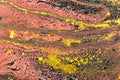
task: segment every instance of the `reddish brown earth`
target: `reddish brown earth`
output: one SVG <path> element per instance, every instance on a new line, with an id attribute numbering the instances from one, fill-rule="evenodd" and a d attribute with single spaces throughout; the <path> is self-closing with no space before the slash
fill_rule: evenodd
<path id="1" fill-rule="evenodd" d="M 106 7 L 102 4 L 91 4 L 80 2 L 76 1 L 78 0 L 73 0 L 69 1 L 65 0 L 61 1 L 62 2 L 68 1 L 67 2 L 68 6 L 69 7 L 65 7 L 60 6 L 60 2 L 60 1 L 56 0 L 52 1 L 51 0 L 40 2 L 37 4 L 36 5 L 36 0 L 30 0 L 32 1 L 26 0 L 21 0 L 20 2 L 17 0 L 6 0 L 9 1 L 14 2 L 14 3 L 23 8 L 30 10 L 40 11 L 47 12 L 53 14 L 55 14 L 62 17 L 69 18 L 67 17 L 71 18 L 84 21 L 90 23 L 99 23 L 103 21 L 108 15 L 107 16 L 108 11 L 109 11 L 107 7 Z M 69 6 L 72 5 L 74 6 Z M 49 10 L 48 8 L 49 6 Z M 62 7 L 62 9 L 60 8 Z M 100 8 L 100 12 L 99 10 Z M 67 8 L 69 9 L 66 9 Z"/>
<path id="2" fill-rule="evenodd" d="M 2 4 L 0 6 L 2 8 L 0 8 L 2 12 L 1 14 L 0 12 L 0 15 L 4 17 L 0 23 L 3 24 L 10 24 L 14 23 L 15 25 L 13 26 L 28 26 L 32 28 L 36 28 L 38 29 L 43 27 L 46 28 L 56 30 L 70 30 L 74 28 L 69 24 L 62 21 L 57 20 L 57 19 L 45 17 L 44 16 L 31 14 L 30 13 L 26 14 L 20 11 L 19 11 L 12 7 L 8 5 L 4 6 L 6 5 Z M 64 27 L 66 26 L 67 28 Z"/>
<path id="3" fill-rule="evenodd" d="M 31 13 L 23 11 L 20 10 L 16 8 L 8 3 L 2 3 L 1 0 L 0 1 L 0 80 L 9 80 L 8 77 L 12 77 L 15 80 L 97 80 L 119 80 L 120 76 L 120 40 L 120 25 L 116 23 L 110 23 L 109 27 L 104 29 L 96 28 L 89 26 L 91 28 L 88 30 L 79 30 L 77 25 L 72 25 L 69 23 L 59 19 L 53 17 L 40 15 L 40 14 Z M 76 0 L 60 0 L 62 1 L 56 0 L 42 0 L 42 2 L 34 0 L 7 0 L 5 1 L 11 2 L 20 7 L 23 9 L 42 12 L 47 12 L 58 16 L 64 18 L 70 18 L 92 24 L 95 23 L 102 23 L 106 18 L 107 20 L 108 16 L 109 8 L 102 4 L 103 3 L 97 4 L 79 2 Z M 54 67 L 47 64 L 39 64 L 38 57 L 41 56 L 46 59 L 50 53 L 55 55 L 62 60 L 64 64 L 71 64 L 76 66 L 77 70 L 77 72 L 73 74 L 69 74 L 65 73 L 58 69 L 58 70 L 54 69 Z M 87 55 L 90 55 L 94 56 L 94 59 L 87 62 L 89 63 L 85 65 L 81 64 L 79 67 L 77 63 L 79 60 L 71 62 L 62 59 L 68 57 L 69 57 L 73 58 L 79 56 L 86 59 L 90 56 Z M 67 2 L 67 6 L 63 6 L 61 2 Z M 81 42 L 80 44 L 78 41 L 75 40 L 80 40 Z M 100 61 L 97 59 L 99 59 L 103 62 L 98 62 Z M 73 41 L 69 40 L 72 39 Z M 50 62 L 53 63 L 55 62 Z"/>

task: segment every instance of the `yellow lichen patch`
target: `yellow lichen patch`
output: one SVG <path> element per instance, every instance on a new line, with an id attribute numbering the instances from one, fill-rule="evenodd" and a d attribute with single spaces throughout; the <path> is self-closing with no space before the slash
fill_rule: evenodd
<path id="1" fill-rule="evenodd" d="M 81 43 L 81 40 L 71 39 L 62 39 L 62 43 L 63 43 L 67 46 L 71 46 L 72 43 Z"/>
<path id="2" fill-rule="evenodd" d="M 107 41 L 111 40 L 111 38 L 116 34 L 112 33 L 107 34 L 104 38 L 104 40 L 109 40 Z"/>
<path id="3" fill-rule="evenodd" d="M 7 80 L 14 80 L 12 77 L 8 77 Z"/>
<path id="4" fill-rule="evenodd" d="M 1 3 L 7 3 L 7 1 L 5 0 L 0 0 Z"/>
<path id="5" fill-rule="evenodd" d="M 120 24 L 120 19 L 115 20 L 112 22 L 115 22 L 119 24 Z"/>
<path id="6" fill-rule="evenodd" d="M 82 56 L 70 57 L 64 57 L 63 56 L 62 61 L 73 64 L 78 65 L 76 66 L 87 65 L 89 63 L 90 63 L 95 59 L 96 59 L 98 63 L 102 63 L 102 59 L 101 58 L 97 58 L 93 55 L 87 54 L 84 55 L 86 56 Z"/>
<path id="7" fill-rule="evenodd" d="M 66 65 L 61 66 L 61 70 L 63 66 L 63 72 L 70 74 L 74 74 L 77 70 L 75 65 L 70 64 L 66 64 Z"/>
<path id="8" fill-rule="evenodd" d="M 97 28 L 101 28 L 104 29 L 110 26 L 108 25 L 110 24 L 101 23 L 103 24 L 91 24 L 87 26 L 93 26 Z"/>
<path id="9" fill-rule="evenodd" d="M 79 25 L 79 29 L 83 30 L 87 28 L 88 26 L 93 27 L 100 28 L 104 28 L 102 29 L 109 27 L 109 24 L 107 23 L 95 24 L 88 24 L 81 21 L 76 20 L 69 18 L 64 18 L 63 20 L 72 24 L 73 25 Z M 110 15 L 110 12 L 108 12 L 107 15 Z"/>
<path id="10" fill-rule="evenodd" d="M 7 2 L 7 3 L 16 8 L 20 10 L 26 12 L 24 13 L 28 13 L 29 10 L 22 8 L 11 2 Z"/>
<path id="11" fill-rule="evenodd" d="M 83 30 L 86 29 L 86 25 L 87 26 L 85 22 L 84 24 L 84 22 L 73 19 L 69 18 L 62 18 L 62 20 L 65 20 L 63 21 L 68 22 L 72 24 L 73 25 L 79 25 L 79 29 Z"/>
<path id="12" fill-rule="evenodd" d="M 43 57 L 39 56 L 38 59 L 39 63 L 43 63 Z"/>
<path id="13" fill-rule="evenodd" d="M 26 53 L 22 52 L 21 54 L 22 56 L 26 56 Z"/>
<path id="14" fill-rule="evenodd" d="M 12 54 L 13 53 L 13 49 L 11 49 L 6 52 L 8 54 Z"/>
<path id="15" fill-rule="evenodd" d="M 97 57 L 97 62 L 102 63 L 103 62 L 102 59 L 98 58 Z"/>
<path id="16" fill-rule="evenodd" d="M 36 48 L 36 47 L 29 45 L 25 45 L 18 42 L 12 42 L 13 45 L 18 46 L 24 48 L 28 50 L 32 50 L 32 49 Z"/>
<path id="17" fill-rule="evenodd" d="M 118 0 L 106 0 L 107 2 L 116 3 L 120 4 L 120 1 Z"/>
<path id="18" fill-rule="evenodd" d="M 15 31 L 14 30 L 10 30 L 9 33 L 9 37 L 13 39 L 14 37 Z"/>
<path id="19" fill-rule="evenodd" d="M 73 25 L 79 25 L 79 29 L 83 30 L 87 28 L 87 26 L 89 26 L 99 28 L 105 28 L 109 27 L 109 24 L 107 23 L 95 24 L 88 24 L 81 21 L 76 20 L 69 18 L 64 18 L 64 21 L 71 23 Z M 107 15 L 110 15 L 110 12 L 108 12 Z"/>
<path id="20" fill-rule="evenodd" d="M 40 12 L 41 15 L 50 15 L 48 13 L 44 12 Z"/>
<path id="21" fill-rule="evenodd" d="M 116 19 L 114 20 L 108 20 L 104 22 L 105 24 L 108 23 L 106 24 L 114 22 L 115 23 L 120 24 L 120 19 Z"/>
<path id="22" fill-rule="evenodd" d="M 3 0 L 0 2 L 7 3 L 20 10 L 26 13 L 40 14 L 41 15 L 53 17 L 64 21 L 67 22 L 68 22 L 73 25 L 79 25 L 79 29 L 83 30 L 87 28 L 87 26 L 90 26 L 98 28 L 98 27 L 101 28 L 106 28 L 109 26 L 108 22 L 106 25 L 106 23 L 96 24 L 88 24 L 81 21 L 69 18 L 65 18 L 58 16 L 57 15 L 45 12 L 42 12 L 29 10 L 22 8 L 11 2 L 8 2 Z M 105 14 L 107 14 L 109 17 L 110 13 L 111 12 L 109 12 Z"/>
<path id="23" fill-rule="evenodd" d="M 42 46 L 41 51 L 46 53 L 47 51 L 47 53 L 56 55 L 63 54 L 68 54 L 68 52 L 64 51 L 61 50 L 56 48 L 45 47 L 43 48 Z"/>
<path id="24" fill-rule="evenodd" d="M 59 61 L 61 60 L 59 59 L 54 55 L 49 55 L 48 58 L 45 59 L 45 62 L 54 68 L 57 69 L 59 67 L 56 65 L 59 65 L 63 62 Z"/>
<path id="25" fill-rule="evenodd" d="M 109 11 L 107 14 L 109 17 L 111 15 Z"/>
<path id="26" fill-rule="evenodd" d="M 48 58 L 44 58 L 44 60 L 42 57 L 38 57 L 38 61 L 41 62 L 42 61 L 55 69 L 60 70 L 65 73 L 70 74 L 74 74 L 77 70 L 76 66 L 72 64 L 65 64 L 58 58 L 56 57 L 58 56 L 53 55 L 49 55 Z"/>
<path id="27" fill-rule="evenodd" d="M 88 58 L 83 59 L 85 58 L 81 58 L 79 62 L 80 63 L 84 65 L 88 64 Z"/>

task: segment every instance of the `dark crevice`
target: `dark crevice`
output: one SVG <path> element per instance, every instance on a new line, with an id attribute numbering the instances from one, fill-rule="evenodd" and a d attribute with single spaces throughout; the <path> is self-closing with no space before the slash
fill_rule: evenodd
<path id="1" fill-rule="evenodd" d="M 58 1 L 54 0 L 50 1 L 51 2 L 47 2 L 40 0 L 38 2 L 38 3 L 41 2 L 51 5 L 54 7 L 59 7 L 60 9 L 65 8 L 69 10 L 72 9 L 72 11 L 77 11 L 81 10 L 79 11 L 83 10 L 85 14 L 93 13 L 94 14 L 98 13 L 103 9 L 99 8 L 95 8 L 90 6 L 91 7 L 88 6 L 77 4 L 71 1 L 64 1 L 56 0 Z"/>
<path id="2" fill-rule="evenodd" d="M 10 68 L 10 70 L 15 71 L 19 71 L 21 69 L 15 68 Z"/>
<path id="3" fill-rule="evenodd" d="M 8 66 L 12 66 L 14 64 L 15 60 L 9 63 L 7 63 Z"/>
<path id="4" fill-rule="evenodd" d="M 0 20 L 1 22 L 2 18 L 0 15 Z"/>

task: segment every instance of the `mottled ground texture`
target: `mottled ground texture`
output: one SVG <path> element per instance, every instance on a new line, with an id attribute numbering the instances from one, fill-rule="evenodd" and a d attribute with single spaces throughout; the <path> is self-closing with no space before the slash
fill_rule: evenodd
<path id="1" fill-rule="evenodd" d="M 0 0 L 0 80 L 120 80 L 120 0 Z"/>

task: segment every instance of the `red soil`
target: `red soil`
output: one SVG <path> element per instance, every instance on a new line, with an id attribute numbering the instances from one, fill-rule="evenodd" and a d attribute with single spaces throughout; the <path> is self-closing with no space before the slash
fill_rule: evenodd
<path id="1" fill-rule="evenodd" d="M 0 22 L 0 80 L 4 79 L 3 75 L 4 76 L 8 75 L 12 75 L 15 80 L 67 80 L 67 76 L 72 77 L 70 76 L 75 77 L 73 75 L 69 75 L 65 74 L 60 71 L 55 70 L 47 65 L 47 69 L 45 65 L 38 65 L 38 61 L 36 60 L 38 56 L 41 56 L 46 58 L 51 52 L 56 55 L 56 56 L 61 58 L 62 57 L 70 56 L 68 57 L 80 56 L 84 54 L 82 53 L 88 54 L 89 53 L 95 56 L 99 55 L 101 60 L 101 58 L 106 57 L 102 60 L 110 59 L 113 64 L 107 64 L 110 62 L 104 63 L 93 63 L 96 61 L 91 62 L 90 64 L 91 66 L 86 67 L 88 66 L 81 65 L 79 68 L 83 67 L 83 71 L 76 73 L 76 80 L 82 79 L 86 79 L 90 80 L 84 74 L 84 72 L 87 73 L 92 70 L 91 69 L 95 68 L 99 71 L 98 67 L 100 69 L 104 68 L 104 65 L 108 67 L 105 74 L 103 76 L 99 74 L 96 76 L 96 71 L 95 73 L 94 71 L 95 75 L 92 80 L 96 79 L 100 79 L 102 80 L 107 79 L 105 80 L 110 79 L 108 73 L 110 72 L 111 68 L 115 66 L 115 70 L 114 74 L 120 75 L 119 71 L 120 71 L 118 64 L 116 63 L 120 56 L 120 29 L 118 25 L 110 27 L 111 28 L 101 30 L 96 28 L 92 30 L 80 31 L 76 32 L 74 31 L 75 27 L 68 23 L 52 17 L 39 15 L 38 14 L 26 13 L 22 12 L 8 4 L 0 3 L 0 17 L 2 17 L 1 21 Z M 46 4 L 49 3 L 54 3 L 58 5 L 60 3 L 53 2 L 51 2 L 55 0 L 42 0 L 48 2 L 46 3 L 42 3 L 42 2 L 37 3 L 36 0 L 6 0 L 12 2 L 21 7 L 29 10 L 46 12 L 60 16 L 64 18 L 70 18 L 83 21 L 89 23 L 100 23 L 105 20 L 108 16 L 107 14 L 109 11 L 107 7 L 106 7 L 102 4 L 94 4 L 79 2 L 76 0 L 69 0 L 78 5 L 78 4 L 82 6 L 95 8 L 97 9 L 101 9 L 101 11 L 95 14 L 91 13 L 90 13 L 86 15 L 84 12 L 85 9 L 81 10 L 74 11 L 71 9 L 64 8 L 54 7 L 50 4 Z M 104 39 L 107 34 L 112 33 L 110 32 L 115 33 L 109 39 L 108 41 Z M 72 45 L 66 46 L 62 41 L 62 39 L 67 39 L 69 40 L 65 42 Z M 74 40 L 81 40 L 81 43 L 78 42 L 74 43 Z M 73 43 L 70 42 L 70 39 L 73 39 Z M 11 39 L 10 35 L 14 36 Z M 60 0 L 63 1 L 63 2 L 68 0 Z M 20 29 L 20 26 L 24 26 L 22 27 Z M 10 32 L 13 31 L 13 33 Z"/>
<path id="2" fill-rule="evenodd" d="M 6 74 L 14 76 L 14 77 L 17 76 L 15 80 L 35 80 L 39 78 L 41 79 L 40 73 L 41 73 L 40 69 L 39 72 L 36 70 L 33 64 L 35 63 L 35 59 L 34 61 L 32 60 L 30 60 L 29 56 L 27 57 L 24 56 L 24 58 L 21 54 L 23 51 L 24 53 L 24 50 L 12 45 L 8 44 L 2 44 L 4 45 L 0 45 L 0 75 L 6 75 Z M 12 54 L 7 54 L 7 50 L 12 50 L 14 51 L 10 53 Z"/>
<path id="3" fill-rule="evenodd" d="M 58 8 L 60 7 L 55 7 L 49 4 L 44 3 L 40 2 L 41 3 L 36 3 L 36 0 L 30 0 L 32 1 L 24 0 L 19 1 L 17 0 L 8 0 L 6 1 L 10 1 L 16 4 L 21 7 L 29 10 L 40 11 L 51 13 L 51 14 L 55 14 L 62 17 L 69 18 L 67 17 L 71 18 L 84 21 L 84 22 L 91 23 L 99 23 L 101 22 L 108 17 L 108 14 L 107 14 L 109 11 L 107 7 L 102 4 L 91 4 L 87 3 L 79 2 L 76 0 L 71 0 L 72 2 L 70 3 L 74 3 L 77 4 L 81 6 L 81 5 L 83 6 L 90 7 L 98 9 L 102 9 L 99 13 L 95 14 L 90 13 L 86 15 L 85 13 L 84 15 L 84 9 L 79 10 L 81 9 L 75 11 L 71 10 L 65 10 Z M 46 0 L 48 1 L 44 1 L 48 3 L 50 2 L 51 3 L 55 3 L 50 0 Z M 65 0 L 63 2 L 65 1 L 70 2 L 66 0 Z M 49 10 L 48 8 L 49 6 Z"/>
<path id="4" fill-rule="evenodd" d="M 4 17 L 3 18 L 2 21 L 0 21 L 1 24 L 7 24 L 11 25 L 9 24 L 14 24 L 14 26 L 25 26 L 38 29 L 42 28 L 46 28 L 56 30 L 70 30 L 74 29 L 70 24 L 56 19 L 55 18 L 47 17 L 39 15 L 29 14 L 31 13 L 26 14 L 22 12 L 17 10 L 9 5 L 7 5 L 1 4 L 0 7 L 0 12 L 1 10 L 0 16 Z"/>

